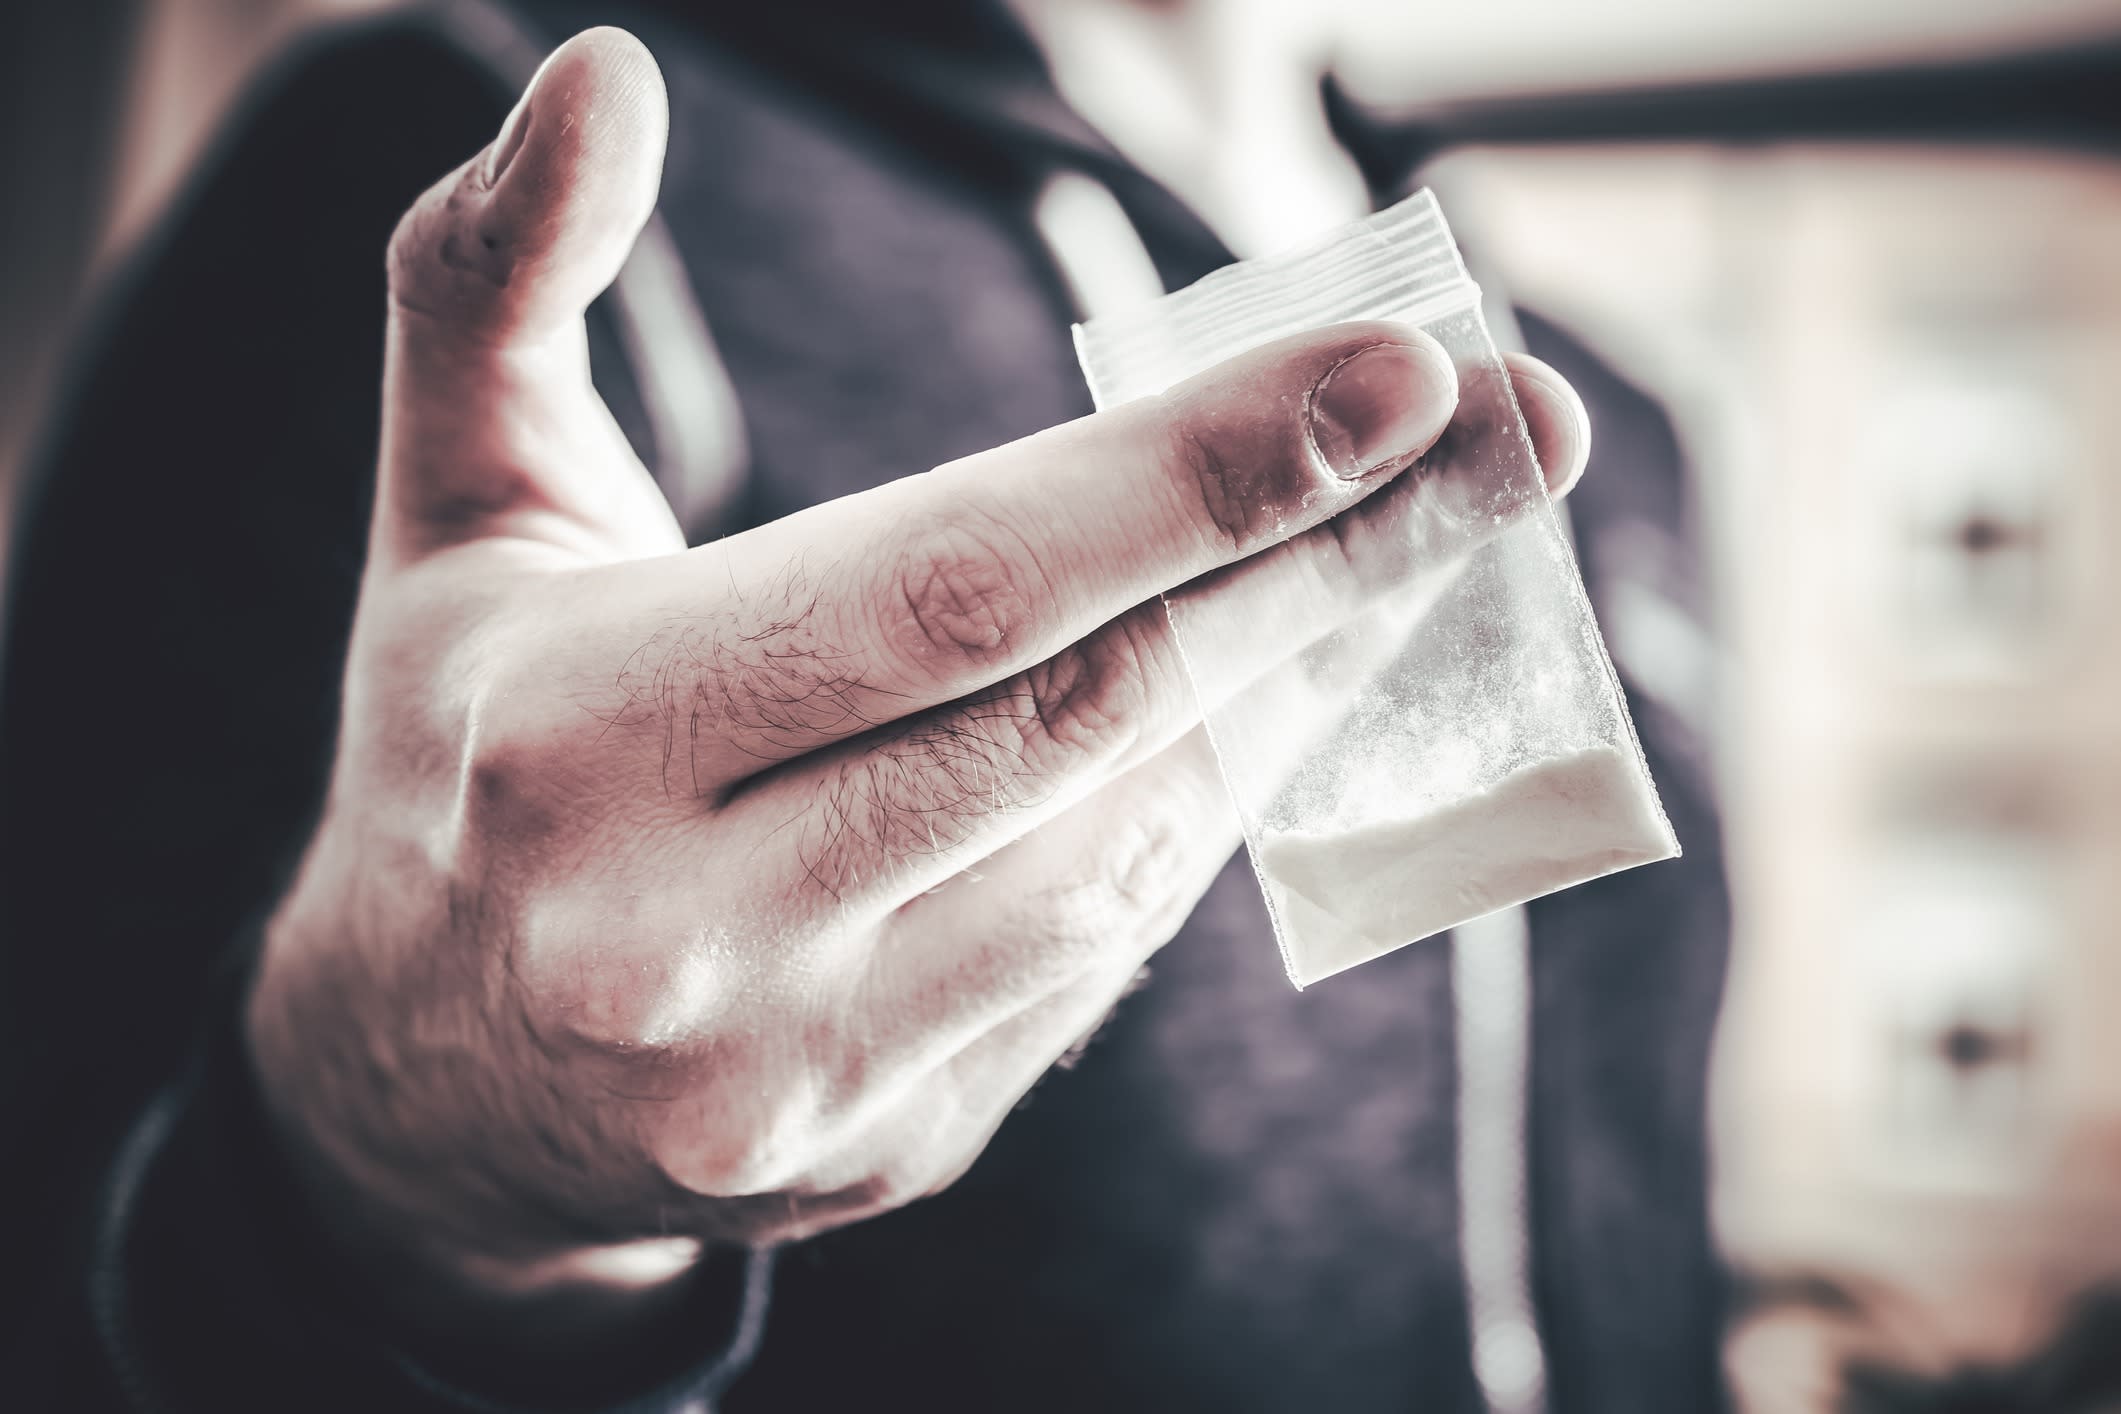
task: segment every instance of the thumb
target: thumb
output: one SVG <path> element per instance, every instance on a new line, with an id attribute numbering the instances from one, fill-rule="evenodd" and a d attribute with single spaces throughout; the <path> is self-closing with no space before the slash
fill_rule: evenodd
<path id="1" fill-rule="evenodd" d="M 601 27 L 576 36 L 547 58 L 490 146 L 425 192 L 398 223 L 388 254 L 390 302 L 378 523 L 380 547 L 413 549 L 495 531 L 497 519 L 530 516 L 591 528 L 650 485 L 591 386 L 582 315 L 613 280 L 655 204 L 669 119 L 661 75 L 648 51 L 625 31 Z"/>

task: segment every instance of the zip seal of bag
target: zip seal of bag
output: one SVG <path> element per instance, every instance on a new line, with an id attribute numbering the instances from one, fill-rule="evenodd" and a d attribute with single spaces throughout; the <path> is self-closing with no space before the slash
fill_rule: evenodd
<path id="1" fill-rule="evenodd" d="M 1301 987 L 1466 921 L 1609 873 L 1676 856 L 1680 847 L 1656 793 L 1618 680 L 1472 281 L 1433 195 L 1427 190 L 1294 251 L 1232 265 L 1174 293 L 1075 326 L 1077 354 L 1099 409 L 1159 393 L 1217 363 L 1285 337 L 1357 319 L 1416 324 L 1444 345 L 1459 373 L 1460 399 L 1449 429 L 1426 457 L 1314 535 L 1334 535 L 1333 554 L 1308 556 L 1304 598 L 1276 591 L 1271 615 L 1243 604 L 1244 580 L 1274 549 L 1163 596 L 1293 982 Z M 1258 636 L 1282 634 L 1289 654 L 1260 672 Z"/>

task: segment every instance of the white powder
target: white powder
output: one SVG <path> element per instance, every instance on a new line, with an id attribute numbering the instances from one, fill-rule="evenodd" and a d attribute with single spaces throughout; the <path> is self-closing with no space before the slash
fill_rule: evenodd
<path id="1" fill-rule="evenodd" d="M 1300 987 L 1462 922 L 1609 873 L 1676 854 L 1677 842 L 1633 754 L 1603 746 L 1527 766 L 1503 778 L 1492 789 L 1419 817 L 1332 830 L 1268 833 L 1260 842 L 1257 860 L 1262 880 L 1282 919 L 1291 976 Z"/>

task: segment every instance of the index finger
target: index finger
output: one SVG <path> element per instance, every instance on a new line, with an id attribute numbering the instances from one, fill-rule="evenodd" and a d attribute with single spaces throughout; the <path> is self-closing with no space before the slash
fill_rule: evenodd
<path id="1" fill-rule="evenodd" d="M 636 645 L 688 624 L 687 660 L 699 677 L 687 700 L 704 715 L 692 737 L 695 775 L 724 782 L 988 686 L 1032 666 L 1155 594 L 1300 533 L 1354 504 L 1417 459 L 1445 430 L 1457 401 L 1457 376 L 1448 354 L 1427 334 L 1406 325 L 1363 322 L 1296 336 L 1236 358 L 1161 395 L 1097 414 L 861 495 L 833 501 L 699 551 L 611 569 L 627 586 L 617 640 Z"/>

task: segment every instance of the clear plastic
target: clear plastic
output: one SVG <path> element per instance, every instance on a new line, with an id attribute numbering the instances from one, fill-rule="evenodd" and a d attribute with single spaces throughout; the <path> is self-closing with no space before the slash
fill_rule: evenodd
<path id="1" fill-rule="evenodd" d="M 1189 666 L 1292 981 L 1301 987 L 1459 923 L 1592 878 L 1678 854 L 1502 363 L 1480 314 L 1479 298 L 1433 197 L 1425 191 L 1299 251 L 1228 267 L 1184 290 L 1076 327 L 1078 355 L 1100 408 L 1156 393 L 1225 359 L 1287 335 L 1356 319 L 1415 323 L 1439 340 L 1457 364 L 1462 396 L 1451 426 L 1429 457 L 1325 529 L 1165 596 L 1170 619 Z M 1263 638 L 1287 654 L 1261 671 Z"/>

